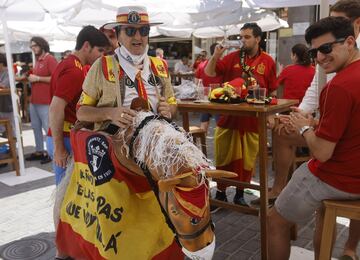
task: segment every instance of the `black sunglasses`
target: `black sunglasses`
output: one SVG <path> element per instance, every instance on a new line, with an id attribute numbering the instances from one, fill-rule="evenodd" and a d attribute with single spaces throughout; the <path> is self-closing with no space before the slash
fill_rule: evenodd
<path id="1" fill-rule="evenodd" d="M 150 31 L 150 27 L 148 26 L 143 26 L 138 28 L 132 27 L 123 27 L 123 29 L 124 29 L 127 36 L 131 37 L 135 35 L 137 30 L 138 30 L 141 36 L 143 37 L 148 36 Z"/>
<path id="2" fill-rule="evenodd" d="M 310 58 L 315 59 L 317 56 L 318 51 L 319 51 L 323 54 L 328 54 L 332 52 L 333 48 L 333 44 L 344 42 L 347 39 L 343 38 L 339 38 L 341 39 L 336 39 L 335 41 L 323 44 L 317 48 L 314 48 L 309 50 L 309 54 Z"/>

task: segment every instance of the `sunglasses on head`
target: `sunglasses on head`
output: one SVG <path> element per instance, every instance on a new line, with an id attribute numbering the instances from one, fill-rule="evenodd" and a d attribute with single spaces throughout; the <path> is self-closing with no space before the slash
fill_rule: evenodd
<path id="1" fill-rule="evenodd" d="M 309 54 L 312 59 L 315 59 L 317 56 L 318 51 L 319 51 L 323 54 L 328 54 L 332 52 L 334 44 L 343 42 L 347 39 L 343 38 L 339 38 L 341 39 L 336 39 L 335 41 L 323 44 L 317 48 L 313 48 L 309 50 Z"/>
<path id="2" fill-rule="evenodd" d="M 131 37 L 135 35 L 137 30 L 139 31 L 140 35 L 144 37 L 149 35 L 150 29 L 150 27 L 148 26 L 143 26 L 138 28 L 132 27 L 123 27 L 124 30 L 127 36 Z"/>

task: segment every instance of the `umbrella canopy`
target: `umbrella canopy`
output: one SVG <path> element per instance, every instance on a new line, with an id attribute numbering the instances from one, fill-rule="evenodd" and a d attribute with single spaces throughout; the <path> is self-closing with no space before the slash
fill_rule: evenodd
<path id="1" fill-rule="evenodd" d="M 2 33 L 5 43 L 5 50 L 8 65 L 13 63 L 11 55 L 10 39 L 10 35 L 8 31 L 8 21 L 44 21 L 45 14 L 50 13 L 61 15 L 68 15 L 70 10 L 75 10 L 75 6 L 81 2 L 80 0 L 76 1 L 70 0 L 55 1 L 33 0 L 0 0 L 0 16 L 2 27 Z M 24 159 L 23 152 L 19 121 L 20 121 L 17 104 L 17 97 L 16 93 L 14 72 L 12 66 L 8 66 L 8 70 L 10 82 L 11 96 L 15 122 L 15 128 L 20 168 L 20 175 L 24 175 L 25 171 Z"/>
<path id="2" fill-rule="evenodd" d="M 270 1 L 266 0 L 249 0 L 254 3 L 254 5 L 264 8 L 273 8 L 290 7 L 307 6 L 316 5 L 320 5 L 322 1 L 323 0 L 304 0 L 300 1 L 296 0 L 274 0 Z M 326 4 L 332 4 L 336 2 L 336 0 L 325 0 L 329 3 Z"/>

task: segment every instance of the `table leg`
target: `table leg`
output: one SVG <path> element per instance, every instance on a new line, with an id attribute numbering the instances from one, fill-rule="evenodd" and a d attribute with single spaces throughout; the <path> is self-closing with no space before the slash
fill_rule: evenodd
<path id="1" fill-rule="evenodd" d="M 261 235 L 261 258 L 264 260 L 268 259 L 268 233 L 267 226 L 268 204 L 268 195 L 267 170 L 267 133 L 266 118 L 266 114 L 260 113 L 258 118 L 259 140 L 259 168 L 260 190 L 260 213 Z"/>
<path id="2" fill-rule="evenodd" d="M 183 127 L 186 132 L 189 132 L 189 117 L 188 112 L 182 112 L 183 123 Z"/>

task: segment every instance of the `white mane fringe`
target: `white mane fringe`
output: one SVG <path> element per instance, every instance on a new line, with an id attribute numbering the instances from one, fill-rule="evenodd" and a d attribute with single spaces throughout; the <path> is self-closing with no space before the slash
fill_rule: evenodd
<path id="1" fill-rule="evenodd" d="M 190 135 L 184 132 L 180 132 L 164 120 L 152 120 L 145 125 L 140 131 L 134 143 L 133 156 L 135 156 L 139 162 L 138 164 L 145 163 L 149 169 L 154 168 L 163 170 L 160 174 L 159 178 L 163 179 L 164 178 L 176 175 L 182 166 L 183 167 L 200 170 L 211 166 L 211 162 L 204 156 L 201 150 L 192 143 L 192 140 Z M 154 115 L 152 112 L 139 112 L 135 118 L 133 125 L 134 129 L 148 116 Z M 123 148 L 128 150 L 128 146 Z"/>

